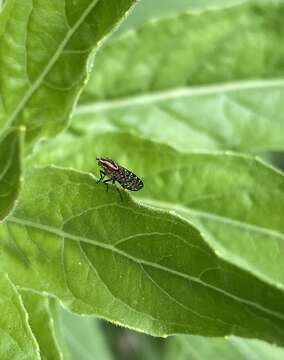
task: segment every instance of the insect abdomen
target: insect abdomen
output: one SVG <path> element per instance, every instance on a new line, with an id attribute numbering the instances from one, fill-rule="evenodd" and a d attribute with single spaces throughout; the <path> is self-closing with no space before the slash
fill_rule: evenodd
<path id="1" fill-rule="evenodd" d="M 142 180 L 133 173 L 130 171 L 122 167 L 119 167 L 119 169 L 117 172 L 116 180 L 119 182 L 122 187 L 128 190 L 133 191 L 137 191 L 143 188 L 143 184 Z"/>

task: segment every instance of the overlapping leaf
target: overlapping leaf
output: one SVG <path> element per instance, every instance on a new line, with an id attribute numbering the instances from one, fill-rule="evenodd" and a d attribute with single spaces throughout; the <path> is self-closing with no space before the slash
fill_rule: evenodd
<path id="1" fill-rule="evenodd" d="M 29 324 L 38 344 L 41 359 L 52 360 L 67 360 L 68 356 L 67 352 L 63 354 L 63 349 L 59 348 L 59 341 L 60 335 L 57 330 L 59 319 L 57 319 L 56 312 L 53 311 L 54 304 L 52 304 L 53 300 L 48 299 L 48 297 L 27 291 L 21 291 L 21 295 L 24 305 L 29 317 Z M 61 342 L 62 348 L 64 348 L 64 343 Z"/>
<path id="2" fill-rule="evenodd" d="M 63 166 L 72 166 L 85 171 L 97 172 L 96 156 L 106 156 L 113 158 L 139 175 L 144 179 L 145 188 L 135 195 L 145 202 L 153 206 L 165 208 L 176 212 L 190 221 L 195 221 L 205 232 L 206 238 L 217 251 L 224 257 L 256 274 L 271 283 L 284 289 L 283 245 L 284 231 L 282 217 L 284 210 L 284 180 L 283 175 L 251 157 L 238 156 L 231 154 L 183 154 L 166 146 L 137 138 L 128 134 L 108 134 L 96 136 L 92 133 L 84 136 L 66 134 L 42 149 L 33 160 L 34 164 L 48 164 L 52 163 Z M 59 146 L 59 142 L 64 148 L 64 154 Z"/>
<path id="3" fill-rule="evenodd" d="M 114 189 L 108 193 L 89 175 L 61 169 L 47 168 L 31 171 L 26 180 L 26 185 L 16 212 L 0 228 L 2 254 L 1 267 L 10 273 L 11 278 L 18 286 L 47 292 L 56 295 L 76 312 L 91 313 L 155 335 L 165 335 L 177 332 L 219 336 L 233 333 L 241 336 L 256 337 L 283 344 L 284 340 L 284 293 L 218 258 L 195 228 L 185 221 L 168 213 L 150 209 L 133 202 L 125 194 L 123 203 Z"/>
<path id="4" fill-rule="evenodd" d="M 115 359 L 119 356 L 123 358 L 139 358 L 142 360 L 203 360 L 207 359 L 242 360 L 248 360 L 252 359 L 263 360 L 281 360 L 284 356 L 284 350 L 272 344 L 262 341 L 250 339 L 246 339 L 233 336 L 222 338 L 216 338 L 182 335 L 177 335 L 165 339 L 148 336 L 144 334 L 120 328 L 114 325 L 106 324 L 102 321 L 91 316 L 83 317 L 64 311 L 63 321 L 66 334 L 72 349 L 72 354 L 75 359 L 83 356 L 85 360 L 99 360 L 104 359 L 108 360 Z M 111 338 L 111 343 L 112 357 L 105 347 Z M 133 346 L 120 347 L 126 341 Z"/>
<path id="5" fill-rule="evenodd" d="M 39 349 L 28 322 L 28 316 L 22 300 L 13 284 L 12 284 L 7 275 L 1 272 L 0 277 L 0 294 L 1 292 L 0 303 L 1 309 L 6 311 L 2 313 L 0 319 L 0 330 L 1 336 L 0 349 L 1 359 L 6 360 L 12 360 L 10 359 L 20 360 L 24 359 L 31 360 L 40 360 Z"/>
<path id="6" fill-rule="evenodd" d="M 191 11 L 203 11 L 207 9 L 211 9 L 222 8 L 239 4 L 248 0 L 230 0 L 229 5 L 227 0 L 174 0 L 176 1 L 168 0 L 155 0 L 155 3 L 151 0 L 143 0 L 138 3 L 136 7 L 135 12 L 129 17 L 126 20 L 120 28 L 119 32 L 122 32 L 130 28 L 132 29 L 140 26 L 150 19 L 150 20 L 164 17 L 169 16 L 173 16 L 178 14 L 182 12 Z"/>
<path id="7" fill-rule="evenodd" d="M 21 159 L 22 153 L 21 144 L 22 130 L 12 130 L 3 137 L 0 141 L 0 222 L 6 217 L 13 208 L 15 204 L 19 192 L 21 177 Z"/>
<path id="8" fill-rule="evenodd" d="M 179 360 L 202 360 L 212 358 L 216 359 L 237 360 L 243 359 L 244 360 L 254 359 L 263 360 L 281 360 L 284 356 L 284 350 L 261 341 L 254 340 L 242 339 L 235 337 L 229 337 L 225 339 L 219 338 L 209 338 L 193 336 L 177 336 L 169 341 L 167 345 L 167 352 L 164 360 L 170 360 L 174 359 Z"/>
<path id="9" fill-rule="evenodd" d="M 91 78 L 76 110 L 75 126 L 80 128 L 80 121 L 99 131 L 129 131 L 134 134 L 169 144 L 181 151 L 188 151 L 194 149 L 229 149 L 247 151 L 256 151 L 283 148 L 284 119 L 283 115 L 284 81 L 284 53 L 281 45 L 284 33 L 283 17 L 284 11 L 284 2 L 255 2 L 249 1 L 242 5 L 198 13 L 190 13 L 169 19 L 152 22 L 135 31 L 130 32 L 119 39 L 115 39 L 99 53 L 96 59 L 96 70 Z"/>
<path id="10" fill-rule="evenodd" d="M 87 78 L 87 61 L 93 49 L 121 18 L 133 3 L 133 0 L 94 0 L 90 1 L 80 0 L 75 3 L 70 0 L 60 0 L 53 2 L 25 0 L 7 0 L 3 9 L 0 14 L 0 127 L 6 129 L 13 125 L 24 124 L 27 129 L 27 140 L 31 140 L 38 136 L 50 136 L 55 134 L 65 127 L 79 92 Z"/>
<path id="11" fill-rule="evenodd" d="M 55 134 L 65 127 L 77 97 L 87 77 L 87 62 L 90 67 L 93 61 L 89 57 L 93 50 L 112 29 L 134 2 L 130 0 L 109 1 L 99 0 L 74 2 L 67 0 L 53 2 L 25 0 L 6 0 L 0 15 L 0 131 L 2 135 L 0 146 L 0 221 L 4 219 L 13 208 L 18 195 L 21 176 L 21 147 L 20 130 L 10 130 L 16 126 L 25 125 L 28 142 L 42 136 L 47 137 Z M 0 353 L 1 359 L 34 359 L 41 358 L 52 359 L 63 358 L 55 339 L 55 330 L 50 322 L 53 317 L 47 306 L 38 296 L 25 293 L 24 298 L 26 309 L 17 303 L 21 297 L 12 296 L 12 291 L 3 283 L 1 301 L 3 310 L 1 326 L 3 332 Z M 26 259 L 17 244 L 18 239 L 16 236 L 9 245 L 1 244 L 3 253 L 11 251 L 25 261 Z M 28 310 L 32 329 L 40 346 L 38 346 L 28 326 L 26 310 Z M 11 302 L 19 308 L 19 315 L 12 312 Z M 16 263 L 15 272 L 19 271 Z M 6 298 L 11 297 L 10 304 Z"/>
<path id="12" fill-rule="evenodd" d="M 93 316 L 85 316 L 83 317 L 65 310 L 61 309 L 60 313 L 62 321 L 62 327 L 64 336 L 69 347 L 73 359 L 78 359 L 84 357 L 84 360 L 115 360 L 116 356 L 112 356 L 107 337 L 103 330 L 103 322 Z"/>
<path id="13" fill-rule="evenodd" d="M 241 6 L 195 14 L 190 14 L 152 23 L 113 42 L 98 55 L 96 70 L 79 106 L 70 132 L 44 146 L 27 161 L 27 165 L 52 163 L 94 172 L 96 168 L 96 156 L 110 156 L 143 177 L 145 188 L 137 194 L 137 199 L 150 207 L 134 202 L 124 193 L 122 203 L 114 188 L 108 193 L 90 175 L 52 167 L 30 171 L 17 209 L 0 227 L 1 267 L 18 287 L 54 295 L 75 312 L 92 314 L 155 335 L 185 333 L 216 336 L 234 334 L 284 344 L 284 306 L 283 227 L 281 215 L 284 209 L 284 176 L 253 158 L 228 154 L 187 153 L 193 149 L 232 149 L 249 150 L 283 148 L 283 50 L 280 45 L 284 32 L 283 22 L 284 4 L 276 1 L 269 3 L 247 3 Z M 65 126 L 71 110 L 86 77 L 86 64 L 92 49 L 132 4 L 132 0 L 79 2 L 75 8 L 72 1 L 59 1 L 55 3 L 9 0 L 0 16 L 0 126 L 6 128 L 13 124 L 26 124 L 29 142 L 36 137 L 53 135 Z M 7 200 L 2 219 L 13 206 L 18 187 L 5 179 L 9 169 L 15 175 L 20 163 L 12 157 L 16 142 L 4 142 L 4 151 L 1 189 Z M 52 332 L 45 337 L 39 325 L 51 315 L 41 302 L 38 313 L 31 311 L 30 324 L 39 343 L 41 355 L 61 358 Z M 36 301 L 27 299 L 27 310 L 34 309 Z"/>

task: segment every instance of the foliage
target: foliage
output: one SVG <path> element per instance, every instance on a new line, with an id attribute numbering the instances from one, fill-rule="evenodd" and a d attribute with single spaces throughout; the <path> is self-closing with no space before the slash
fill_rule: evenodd
<path id="1" fill-rule="evenodd" d="M 280 1 L 237 1 L 228 6 L 221 1 L 192 3 L 194 11 L 184 11 L 187 4 L 180 2 L 169 17 L 147 22 L 140 17 L 135 29 L 112 37 L 108 43 L 99 49 L 102 41 L 129 11 L 135 0 L 98 0 L 58 1 L 6 0 L 0 14 L 0 226 L 2 303 L 3 311 L 1 330 L 5 335 L 0 350 L 0 358 L 39 359 L 69 359 L 63 337 L 75 325 L 64 317 L 62 326 L 57 303 L 80 315 L 89 314 L 152 335 L 165 337 L 177 333 L 203 336 L 176 336 L 163 344 L 163 357 L 208 358 L 208 353 L 234 357 L 231 347 L 248 346 L 253 353 L 266 353 L 273 358 L 281 358 L 283 351 L 268 344 L 284 345 L 284 289 L 283 242 L 284 182 L 283 173 L 256 157 L 267 150 L 283 150 L 284 53 L 282 48 L 284 3 Z M 96 159 L 99 155 L 110 157 L 143 178 L 144 189 L 131 195 L 124 192 L 122 201 L 112 185 L 108 194 L 97 180 L 98 171 Z M 87 336 L 80 337 L 86 351 L 70 346 L 74 356 L 113 358 L 98 324 L 89 319 L 88 332 L 94 324 L 100 350 L 95 350 Z M 267 343 L 232 337 L 227 340 L 205 338 L 231 336 L 264 339 Z M 153 358 L 158 354 L 147 337 L 145 346 Z M 203 349 L 198 356 L 192 352 L 193 347 Z"/>

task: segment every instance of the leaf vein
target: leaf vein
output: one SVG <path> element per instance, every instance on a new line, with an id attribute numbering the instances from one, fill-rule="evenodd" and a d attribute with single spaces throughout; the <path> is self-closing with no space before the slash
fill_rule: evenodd
<path id="1" fill-rule="evenodd" d="M 87 7 L 75 23 L 73 27 L 66 33 L 66 35 L 49 61 L 46 66 L 33 84 L 22 98 L 14 110 L 7 119 L 5 127 L 3 129 L 3 133 L 12 125 L 14 121 L 22 110 L 25 105 L 34 93 L 39 87 L 46 76 L 55 64 L 57 61 L 60 55 L 64 49 L 75 32 L 80 26 L 85 19 L 94 8 L 97 4 L 97 0 L 93 0 Z"/>
<path id="2" fill-rule="evenodd" d="M 112 245 L 87 238 L 81 237 L 81 236 L 69 233 L 66 233 L 56 228 L 46 225 L 40 223 L 36 223 L 28 220 L 18 218 L 11 216 L 8 221 L 19 224 L 23 226 L 31 227 L 63 237 L 73 241 L 86 243 L 118 254 L 138 264 L 144 264 L 149 266 L 171 274 L 199 284 L 212 290 L 222 294 L 236 301 L 253 307 L 268 314 L 284 321 L 284 315 L 276 311 L 269 309 L 262 305 L 246 299 L 239 297 L 213 285 L 204 282 L 197 278 L 161 265 L 156 263 L 139 258 L 137 258 L 127 253 L 116 248 Z"/>

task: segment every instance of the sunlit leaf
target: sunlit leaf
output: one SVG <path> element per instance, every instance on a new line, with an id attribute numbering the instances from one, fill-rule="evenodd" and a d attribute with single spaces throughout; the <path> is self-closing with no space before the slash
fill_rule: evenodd
<path id="1" fill-rule="evenodd" d="M 29 324 L 37 341 L 40 351 L 41 359 L 52 360 L 67 360 L 67 354 L 64 354 L 64 357 L 56 336 L 59 335 L 56 331 L 57 324 L 58 320 L 56 314 L 52 311 L 50 301 L 51 301 L 48 297 L 27 291 L 21 291 L 21 295 L 25 308 L 29 315 Z"/>
<path id="2" fill-rule="evenodd" d="M 64 336 L 68 344 L 73 357 L 75 359 L 84 357 L 84 360 L 114 360 L 108 347 L 107 340 L 102 330 L 101 322 L 94 317 L 88 316 L 83 317 L 69 312 L 70 311 L 62 310 L 61 313 Z"/>
<path id="3" fill-rule="evenodd" d="M 0 358 L 4 360 L 12 360 L 10 359 L 20 360 L 24 359 L 31 360 L 40 360 L 39 349 L 28 322 L 28 315 L 21 299 L 15 287 L 10 280 L 7 275 L 1 272 L 0 275 L 0 291 L 1 295 L 0 300 L 1 311 L 0 324 L 1 341 L 0 342 Z"/>
<path id="4" fill-rule="evenodd" d="M 143 190 L 134 194 L 142 201 L 153 206 L 168 209 L 199 226 L 212 246 L 226 259 L 256 274 L 267 281 L 284 289 L 283 243 L 284 235 L 282 216 L 284 212 L 284 178 L 282 174 L 265 165 L 255 158 L 230 154 L 198 153 L 181 153 L 166 146 L 137 138 L 128 134 L 109 134 L 96 136 L 92 134 L 82 136 L 67 134 L 43 147 L 29 163 L 45 165 L 51 163 L 61 166 L 71 167 L 99 174 L 96 156 L 105 156 L 116 160 L 143 178 L 145 185 Z"/>
<path id="5" fill-rule="evenodd" d="M 238 360 L 248 360 L 252 359 L 263 360 L 279 360 L 284 358 L 284 350 L 275 346 L 256 340 L 241 339 L 236 337 L 220 338 L 209 338 L 194 336 L 176 336 L 168 342 L 167 350 L 165 360 L 170 360 L 174 359 L 179 360 L 202 360 L 211 358 L 215 359 Z"/>
<path id="6" fill-rule="evenodd" d="M 87 64 L 89 57 L 93 50 L 110 31 L 121 18 L 134 2 L 134 0 L 94 0 L 90 1 L 80 0 L 75 2 L 70 0 L 47 1 L 19 0 L 6 0 L 5 6 L 0 14 L 0 127 L 6 129 L 13 125 L 24 124 L 27 129 L 27 140 L 31 140 L 37 136 L 45 137 L 54 135 L 65 127 L 79 92 L 82 88 L 87 76 Z"/>
<path id="7" fill-rule="evenodd" d="M 283 149 L 284 115 L 284 51 L 281 45 L 284 34 L 284 2 L 255 2 L 249 1 L 244 4 L 217 10 L 186 14 L 148 23 L 136 31 L 132 31 L 117 39 L 113 39 L 97 56 L 95 70 L 77 108 L 74 123 L 75 128 L 81 129 L 81 123 L 99 131 L 127 131 L 140 136 L 168 144 L 181 151 L 200 149 L 212 150 L 227 149 L 246 151 L 259 151 L 271 149 Z"/>
<path id="8" fill-rule="evenodd" d="M 156 335 L 166 335 L 174 333 L 184 333 L 220 336 L 228 334 L 265 339 L 272 342 L 284 343 L 284 293 L 242 270 L 220 259 L 204 240 L 200 232 L 187 222 L 165 211 L 159 211 L 134 203 L 125 193 L 123 202 L 113 188 L 109 193 L 89 175 L 70 170 L 47 168 L 34 170 L 26 176 L 26 185 L 15 213 L 0 227 L 1 251 L 1 267 L 7 271 L 17 286 L 53 294 L 76 312 L 94 314 L 118 323 Z"/>

